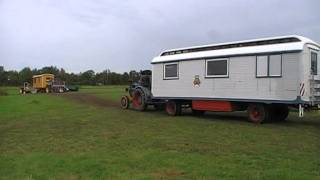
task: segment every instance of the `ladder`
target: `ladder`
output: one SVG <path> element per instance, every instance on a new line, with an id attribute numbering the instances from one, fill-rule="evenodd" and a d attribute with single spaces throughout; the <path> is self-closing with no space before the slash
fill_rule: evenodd
<path id="1" fill-rule="evenodd" d="M 320 75 L 311 75 L 310 82 L 310 95 L 311 105 L 313 106 L 320 103 Z"/>

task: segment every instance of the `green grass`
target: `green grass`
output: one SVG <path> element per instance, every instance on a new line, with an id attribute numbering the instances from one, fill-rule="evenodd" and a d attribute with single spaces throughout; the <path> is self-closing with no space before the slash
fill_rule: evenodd
<path id="1" fill-rule="evenodd" d="M 84 104 L 77 104 L 61 97 L 43 94 L 20 96 L 16 88 L 5 88 L 9 95 L 0 97 L 0 179 L 127 179 L 275 179 L 320 179 L 320 112 L 307 113 L 305 119 L 298 119 L 296 113 L 290 114 L 288 122 L 258 125 L 246 122 L 245 113 L 212 113 L 202 117 L 194 117 L 188 114 L 180 117 L 169 117 L 164 112 L 148 111 L 143 113 L 117 108 L 91 106 Z M 124 86 L 97 87 L 84 87 L 80 91 L 115 101 L 124 93 Z"/>
<path id="2" fill-rule="evenodd" d="M 129 87 L 127 86 L 95 86 L 97 87 L 89 86 L 83 86 L 80 88 L 80 92 L 91 94 L 92 94 L 98 97 L 116 102 L 120 101 L 120 99 L 122 96 L 128 94 L 125 92 L 125 88 Z"/>

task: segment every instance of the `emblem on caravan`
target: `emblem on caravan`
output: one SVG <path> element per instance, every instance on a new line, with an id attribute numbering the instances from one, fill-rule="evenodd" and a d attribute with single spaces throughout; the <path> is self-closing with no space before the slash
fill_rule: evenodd
<path id="1" fill-rule="evenodd" d="M 200 87 L 201 82 L 200 79 L 199 75 L 195 75 L 194 82 L 193 80 L 193 85 L 196 87 Z"/>

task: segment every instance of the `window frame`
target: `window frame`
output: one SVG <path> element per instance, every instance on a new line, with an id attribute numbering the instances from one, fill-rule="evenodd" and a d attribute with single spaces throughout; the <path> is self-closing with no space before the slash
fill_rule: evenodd
<path id="1" fill-rule="evenodd" d="M 175 80 L 179 79 L 179 73 L 180 75 L 179 70 L 179 62 L 172 62 L 168 63 L 164 63 L 163 66 L 163 80 Z M 173 77 L 166 77 L 166 66 L 168 65 L 177 65 L 177 76 Z"/>
<path id="2" fill-rule="evenodd" d="M 213 58 L 211 59 L 205 59 L 205 78 L 229 78 L 229 67 L 230 59 L 228 58 Z M 208 62 L 217 61 L 223 61 L 221 60 L 226 60 L 227 62 L 227 74 L 225 75 L 208 75 Z"/>
<path id="3" fill-rule="evenodd" d="M 317 51 L 311 50 L 310 53 L 310 74 L 315 76 L 318 75 L 319 75 L 318 62 L 319 64 L 318 60 L 318 56 L 319 56 Z M 316 54 L 316 70 L 317 70 L 315 74 L 313 73 L 312 64 L 312 54 Z"/>
<path id="4" fill-rule="evenodd" d="M 257 55 L 256 58 L 256 73 L 255 71 L 256 78 L 282 78 L 282 73 L 283 73 L 282 69 L 283 63 L 283 56 L 282 52 L 281 54 L 276 53 L 278 54 L 265 54 Z M 270 75 L 270 56 L 274 56 L 275 55 L 280 55 L 280 75 Z M 258 57 L 260 56 L 267 56 L 267 75 L 265 76 L 258 76 Z"/>
<path id="5" fill-rule="evenodd" d="M 269 55 L 260 55 L 256 56 L 256 77 L 259 78 L 264 78 L 268 77 L 269 73 Z M 262 57 L 265 56 L 267 57 L 267 75 L 259 76 L 258 73 L 258 57 Z"/>

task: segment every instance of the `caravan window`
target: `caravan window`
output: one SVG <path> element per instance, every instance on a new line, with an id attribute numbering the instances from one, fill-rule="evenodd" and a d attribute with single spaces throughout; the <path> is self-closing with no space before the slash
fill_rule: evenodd
<path id="1" fill-rule="evenodd" d="M 269 58 L 269 76 L 275 77 L 276 76 L 281 76 L 282 63 L 281 60 L 281 55 L 270 55 Z"/>
<path id="2" fill-rule="evenodd" d="M 262 56 L 257 56 L 256 63 L 256 77 L 281 77 L 282 73 L 282 55 L 280 54 L 276 55 L 272 55 L 266 56 L 268 55 Z"/>
<path id="3" fill-rule="evenodd" d="M 178 63 L 167 63 L 169 64 L 164 64 L 164 79 L 177 79 L 179 77 L 178 74 Z"/>
<path id="4" fill-rule="evenodd" d="M 317 53 L 313 52 L 311 52 L 311 74 L 313 75 L 317 75 L 318 74 L 317 71 Z"/>
<path id="5" fill-rule="evenodd" d="M 206 60 L 206 77 L 228 77 L 229 64 L 229 60 L 227 59 L 213 59 L 211 60 Z"/>
<path id="6" fill-rule="evenodd" d="M 256 64 L 257 67 L 256 74 L 257 77 L 267 77 L 268 75 L 268 56 L 258 56 L 256 62 L 257 66 Z"/>

